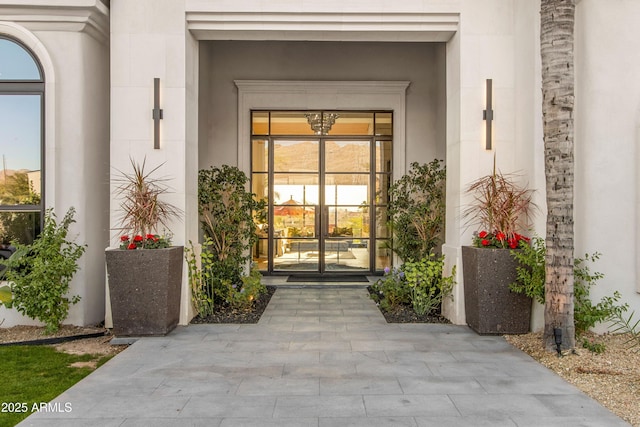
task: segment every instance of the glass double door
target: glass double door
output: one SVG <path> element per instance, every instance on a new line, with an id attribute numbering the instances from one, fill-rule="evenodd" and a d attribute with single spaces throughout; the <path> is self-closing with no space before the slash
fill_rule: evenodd
<path id="1" fill-rule="evenodd" d="M 343 273 L 352 272 L 369 273 L 375 268 L 371 255 L 372 230 L 375 220 L 372 216 L 372 202 L 375 198 L 375 173 L 372 169 L 374 155 L 372 138 L 355 138 L 343 139 L 318 137 L 298 139 L 273 138 L 268 141 L 272 146 L 269 179 L 269 223 L 274 225 L 269 229 L 269 270 L 273 272 Z"/>

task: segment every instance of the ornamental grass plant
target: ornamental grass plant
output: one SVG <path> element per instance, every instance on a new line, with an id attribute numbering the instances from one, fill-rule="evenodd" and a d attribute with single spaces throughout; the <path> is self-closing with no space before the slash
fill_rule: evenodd
<path id="1" fill-rule="evenodd" d="M 477 225 L 481 231 L 474 233 L 473 245 L 479 247 L 508 248 L 517 248 L 522 240 L 527 241 L 518 231 L 530 229 L 530 221 L 537 206 L 532 202 L 533 190 L 516 183 L 517 175 L 513 174 L 503 174 L 496 169 L 495 156 L 492 174 L 480 178 L 470 184 L 465 192 L 474 198 L 462 214 L 467 221 L 467 226 Z"/>
<path id="2" fill-rule="evenodd" d="M 154 249 L 170 247 L 171 235 L 157 235 L 160 226 L 168 230 L 170 220 L 180 217 L 181 211 L 173 205 L 160 198 L 169 192 L 169 187 L 165 184 L 169 179 L 165 177 L 156 178 L 151 176 L 165 163 L 160 164 L 149 171 L 145 171 L 146 163 L 146 157 L 141 164 L 130 159 L 133 172 L 129 173 L 118 171 L 121 175 L 114 180 L 116 197 L 120 198 L 120 207 L 122 212 L 120 220 L 120 225 L 117 229 L 122 233 L 120 240 L 120 249 Z"/>

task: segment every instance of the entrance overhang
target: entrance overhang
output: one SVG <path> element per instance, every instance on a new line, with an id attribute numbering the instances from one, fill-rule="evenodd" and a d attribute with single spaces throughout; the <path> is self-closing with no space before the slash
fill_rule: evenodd
<path id="1" fill-rule="evenodd" d="M 448 42 L 457 30 L 459 23 L 459 13 L 445 7 L 430 7 L 430 12 L 414 12 L 398 13 L 345 11 L 333 12 L 303 11 L 279 12 L 275 11 L 256 12 L 207 10 L 207 6 L 213 10 L 213 5 L 197 2 L 201 9 L 186 12 L 187 29 L 199 40 L 245 40 L 298 41 L 359 41 L 382 42 Z"/>
<path id="2" fill-rule="evenodd" d="M 447 201 L 447 243 L 442 247 L 447 256 L 445 268 L 449 271 L 453 265 L 461 265 L 460 245 L 461 235 L 459 220 L 461 147 L 462 97 L 468 95 L 462 91 L 460 24 L 461 4 L 460 0 L 423 0 L 419 6 L 387 6 L 382 2 L 373 1 L 366 4 L 351 5 L 347 3 L 325 5 L 316 3 L 300 4 L 288 11 L 279 1 L 265 6 L 262 2 L 248 1 L 241 7 L 231 3 L 221 6 L 215 2 L 203 0 L 185 0 L 186 28 L 194 40 L 281 41 L 395 42 L 446 42 L 446 91 L 447 95 L 446 118 L 446 158 L 448 182 Z M 238 134 L 238 167 L 245 172 L 250 170 L 249 149 L 239 141 L 248 141 L 250 108 L 276 109 L 281 108 L 312 109 L 337 109 L 335 103 L 314 105 L 291 103 L 278 106 L 272 100 L 282 100 L 268 90 L 262 93 L 258 86 L 269 85 L 274 89 L 274 82 L 258 81 L 236 81 L 239 96 Z M 404 133 L 405 120 L 398 117 L 398 111 L 404 112 L 405 105 L 403 100 L 398 107 L 382 107 L 394 111 L 394 127 L 401 124 L 402 128 L 394 132 L 394 178 L 404 173 L 406 165 Z M 459 284 L 455 290 L 454 302 L 442 307 L 448 318 L 456 324 L 465 324 L 462 288 Z M 345 109 L 372 109 L 376 102 L 355 106 L 344 106 Z M 286 96 L 296 94 L 296 90 L 289 85 Z M 462 284 L 461 269 L 459 267 L 457 281 Z M 278 82 L 283 86 L 296 82 Z M 297 82 L 308 87 L 310 82 Z M 399 9 L 403 12 L 388 12 Z M 362 100 L 368 95 L 364 95 L 358 99 Z"/>

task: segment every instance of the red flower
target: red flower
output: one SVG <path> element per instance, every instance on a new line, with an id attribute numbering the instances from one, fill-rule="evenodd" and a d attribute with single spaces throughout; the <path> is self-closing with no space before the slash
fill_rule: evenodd
<path id="1" fill-rule="evenodd" d="M 482 245 L 484 246 L 488 246 L 490 243 L 490 241 L 486 239 L 483 239 L 481 242 Z"/>
<path id="2" fill-rule="evenodd" d="M 132 250 L 137 248 L 136 244 L 134 243 L 130 243 L 127 247 L 127 249 Z"/>
<path id="3" fill-rule="evenodd" d="M 481 231 L 480 233 L 479 231 L 478 237 L 482 239 L 486 237 L 489 234 L 485 231 Z"/>
<path id="4" fill-rule="evenodd" d="M 497 232 L 496 235 L 496 239 L 501 242 L 505 240 L 506 237 L 504 233 L 502 232 Z"/>
<path id="5" fill-rule="evenodd" d="M 129 237 L 125 235 L 126 236 L 121 236 L 120 239 L 122 242 L 125 242 L 129 240 Z"/>
<path id="6" fill-rule="evenodd" d="M 508 239 L 508 244 L 511 249 L 516 249 L 518 246 L 518 240 L 516 239 Z"/>
<path id="7" fill-rule="evenodd" d="M 147 234 L 146 237 L 147 239 L 154 240 L 155 242 L 156 238 L 153 234 Z"/>
<path id="8" fill-rule="evenodd" d="M 138 235 L 136 235 L 133 240 L 135 241 L 133 242 L 139 242 L 143 241 L 143 240 L 142 236 Z"/>

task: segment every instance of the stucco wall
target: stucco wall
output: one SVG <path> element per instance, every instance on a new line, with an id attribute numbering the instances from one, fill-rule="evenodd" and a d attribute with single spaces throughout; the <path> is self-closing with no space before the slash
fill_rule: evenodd
<path id="1" fill-rule="evenodd" d="M 104 249 L 108 244 L 109 234 L 108 220 L 109 206 L 109 84 L 109 74 L 108 43 L 99 41 L 83 33 L 50 32 L 45 34 L 38 34 L 52 56 L 57 78 L 56 85 L 56 95 L 57 103 L 54 117 L 56 121 L 56 150 L 46 154 L 55 158 L 55 172 L 55 177 L 46 172 L 47 179 L 52 179 L 55 186 L 55 195 L 45 194 L 45 206 L 54 206 L 59 219 L 71 205 L 76 208 L 76 222 L 70 230 L 70 236 L 78 242 L 87 244 L 87 250 L 79 262 L 80 267 L 73 280 L 71 293 L 82 296 L 82 303 L 72 306 L 68 320 L 72 324 L 96 324 L 104 320 L 104 286 L 105 282 Z"/>
<path id="2" fill-rule="evenodd" d="M 269 80 L 407 80 L 412 82 L 407 91 L 407 149 L 406 153 L 407 163 L 412 161 L 427 162 L 435 158 L 444 158 L 445 148 L 445 62 L 444 45 L 440 43 L 344 43 L 322 42 L 231 42 L 215 41 L 200 43 L 201 64 L 200 71 L 201 122 L 200 143 L 200 168 L 224 164 L 237 165 L 237 90 L 233 81 L 258 79 Z"/>
<path id="3" fill-rule="evenodd" d="M 575 239 L 577 257 L 585 253 L 601 252 L 603 257 L 591 269 L 604 273 L 605 277 L 592 290 L 593 298 L 599 299 L 618 290 L 635 311 L 640 312 L 640 296 L 638 292 L 638 265 L 640 254 L 639 202 L 640 198 L 638 169 L 640 136 L 640 26 L 640 3 L 634 0 L 583 0 L 577 5 L 576 28 L 576 128 L 575 151 L 576 176 L 575 197 Z"/>
<path id="4" fill-rule="evenodd" d="M 80 325 L 96 324 L 104 320 L 104 287 L 105 283 L 104 248 L 108 242 L 108 221 L 109 199 L 108 177 L 109 167 L 109 69 L 108 11 L 103 4 L 70 0 L 59 4 L 58 12 L 61 22 L 68 12 L 76 15 L 74 23 L 49 22 L 47 12 L 35 3 L 21 10 L 22 4 L 12 7 L 0 6 L 0 11 L 6 20 L 15 18 L 15 22 L 9 21 L 0 22 L 0 33 L 19 40 L 32 50 L 43 68 L 45 82 L 44 207 L 53 209 L 60 220 L 71 206 L 76 208 L 75 223 L 70 226 L 69 238 L 87 246 L 87 252 L 79 259 L 79 269 L 71 284 L 70 295 L 80 295 L 82 302 L 71 307 L 69 317 L 65 322 Z M 4 326 L 36 323 L 14 311 L 1 308 L 0 315 Z"/>

